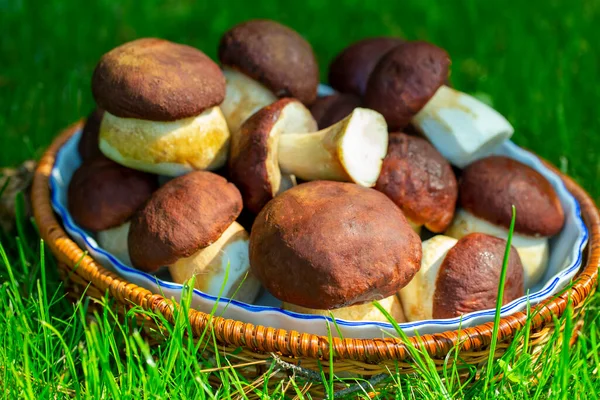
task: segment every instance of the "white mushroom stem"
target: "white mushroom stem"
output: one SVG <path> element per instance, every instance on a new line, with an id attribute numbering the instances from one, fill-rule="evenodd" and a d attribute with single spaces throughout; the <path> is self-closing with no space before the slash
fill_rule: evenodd
<path id="1" fill-rule="evenodd" d="M 130 168 L 166 176 L 179 176 L 195 170 L 217 170 L 226 164 L 229 148 L 230 134 L 224 117 L 219 107 L 212 107 L 196 116 L 173 121 L 154 121 L 131 118 L 123 118 L 105 112 L 101 123 L 99 137 L 99 148 L 105 156 L 120 164 Z"/>
<path id="2" fill-rule="evenodd" d="M 116 227 L 98 232 L 97 237 L 99 246 L 117 258 L 122 262 L 131 267 L 131 262 L 128 249 L 128 235 L 130 226 L 130 222 L 128 221 Z"/>
<path id="3" fill-rule="evenodd" d="M 260 283 L 250 272 L 250 267 L 248 255 L 248 249 L 249 235 L 239 223 L 233 222 L 221 236 L 218 240 L 209 246 L 198 251 L 188 258 L 180 259 L 168 267 L 173 279 L 176 283 L 184 283 L 195 275 L 195 287 L 205 293 L 215 296 L 219 295 L 224 284 L 222 297 L 230 298 L 237 292 L 234 298 L 243 302 L 252 303 L 256 297 L 260 288 Z M 229 270 L 227 280 L 224 285 L 227 270 Z"/>
<path id="4" fill-rule="evenodd" d="M 549 254 L 549 245 L 547 237 L 536 237 L 519 234 L 515 232 L 512 237 L 512 246 L 516 249 L 518 253 L 524 268 L 524 284 L 526 290 L 532 288 L 541 278 L 546 270 Z M 445 233 L 447 235 L 459 239 L 470 233 L 479 232 L 504 239 L 508 239 L 508 230 L 501 226 L 495 225 L 483 219 L 482 219 L 463 209 L 459 209 L 456 213 L 453 221 L 451 225 Z"/>
<path id="5" fill-rule="evenodd" d="M 370 302 L 358 305 L 329 310 L 312 309 L 299 306 L 290 303 L 282 302 L 282 309 L 304 314 L 331 316 L 331 313 L 335 319 L 354 321 L 365 321 L 388 322 L 390 321 Z M 379 304 L 393 317 L 396 322 L 401 323 L 406 321 L 400 301 L 396 295 L 379 300 Z"/>
<path id="6" fill-rule="evenodd" d="M 226 119 L 231 135 L 231 152 L 236 151 L 237 139 L 238 132 L 242 124 L 253 114 L 260 109 L 272 103 L 277 100 L 275 94 L 266 87 L 243 73 L 228 67 L 223 67 L 223 72 L 226 79 L 226 93 L 225 98 L 220 107 Z"/>
<path id="7" fill-rule="evenodd" d="M 442 85 L 421 111 L 413 117 L 412 121 L 416 128 L 422 132 L 445 158 L 457 167 L 462 168 L 480 158 L 487 156 L 500 144 L 511 137 L 514 131 L 510 123 L 499 113 L 489 106 L 469 95 Z"/>
<path id="8" fill-rule="evenodd" d="M 314 180 L 326 180 L 354 182 L 362 186 L 371 187 L 375 185 L 381 170 L 382 162 L 387 153 L 388 141 L 387 125 L 382 115 L 372 110 L 363 108 L 356 108 L 348 117 L 329 127 L 313 133 L 290 133 L 279 136 L 278 152 L 279 166 L 283 173 L 292 174 L 301 179 L 309 181 Z"/>
<path id="9" fill-rule="evenodd" d="M 408 321 L 415 321 L 432 319 L 433 311 L 433 296 L 436 289 L 436 283 L 438 272 L 446 255 L 451 248 L 457 243 L 457 239 L 442 235 L 437 235 L 428 240 L 422 242 L 422 251 L 421 268 L 409 283 L 399 291 L 399 296 L 401 300 L 404 312 Z"/>

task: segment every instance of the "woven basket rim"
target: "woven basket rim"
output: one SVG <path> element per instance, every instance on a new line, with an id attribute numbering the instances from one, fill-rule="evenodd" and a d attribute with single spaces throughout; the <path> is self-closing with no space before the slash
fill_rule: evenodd
<path id="1" fill-rule="evenodd" d="M 331 344 L 328 337 L 288 330 L 272 328 L 214 316 L 192 309 L 188 316 L 195 336 L 200 337 L 207 328 L 213 331 L 218 341 L 228 346 L 243 347 L 252 351 L 268 353 L 274 352 L 286 357 L 294 357 L 327 359 L 332 348 L 336 358 L 367 362 L 408 359 L 409 353 L 406 345 L 400 338 L 349 339 L 331 338 Z M 139 306 L 144 309 L 160 313 L 170 322 L 174 322 L 174 309 L 179 306 L 171 301 L 127 281 L 98 264 L 69 237 L 58 220 L 51 206 L 49 178 L 54 165 L 56 153 L 73 134 L 82 127 L 85 120 L 81 119 L 65 129 L 57 136 L 41 158 L 36 169 L 31 192 L 32 207 L 39 231 L 46 244 L 57 258 L 68 265 L 74 272 L 103 291 L 107 291 L 120 302 Z M 537 156 L 550 169 L 562 178 L 567 188 L 579 202 L 583 219 L 589 231 L 589 241 L 583 252 L 585 266 L 574 279 L 575 283 L 571 289 L 531 307 L 533 315 L 530 324 L 532 330 L 553 322 L 553 317 L 560 317 L 565 310 L 570 299 L 574 307 L 580 306 L 596 288 L 600 261 L 600 214 L 594 202 L 584 189 L 545 160 Z M 408 338 L 412 345 L 420 348 L 434 358 L 443 356 L 458 344 L 461 351 L 472 351 L 482 349 L 490 343 L 494 324 L 490 322 L 469 328 Z M 522 311 L 500 319 L 498 341 L 510 340 L 519 329 L 526 325 L 527 313 Z"/>

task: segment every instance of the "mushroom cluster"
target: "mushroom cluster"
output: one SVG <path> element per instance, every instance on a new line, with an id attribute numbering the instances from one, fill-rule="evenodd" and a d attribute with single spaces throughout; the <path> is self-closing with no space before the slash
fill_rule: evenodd
<path id="1" fill-rule="evenodd" d="M 214 61 L 197 48 L 157 38 L 141 38 L 118 46 L 102 56 L 93 72 L 91 90 L 97 106 L 87 117 L 77 148 L 82 162 L 69 183 L 68 206 L 74 221 L 95 236 L 100 245 L 124 263 L 147 273 L 167 272 L 175 283 L 183 283 L 194 277 L 197 290 L 254 304 L 263 292 L 280 300 L 282 309 L 297 313 L 323 315 L 353 321 L 387 321 L 373 302 L 377 300 L 397 322 L 454 317 L 495 306 L 513 204 L 517 210 L 516 228 L 509 257 L 503 304 L 521 296 L 541 279 L 548 263 L 549 238 L 559 233 L 564 223 L 564 212 L 552 185 L 534 169 L 515 160 L 492 154 L 514 131 L 506 119 L 489 106 L 449 85 L 451 60 L 447 52 L 434 44 L 391 37 L 372 37 L 351 44 L 332 59 L 327 76 L 334 93 L 318 97 L 319 67 L 311 44 L 291 28 L 270 20 L 258 19 L 237 24 L 223 34 L 218 46 L 218 60 Z"/>

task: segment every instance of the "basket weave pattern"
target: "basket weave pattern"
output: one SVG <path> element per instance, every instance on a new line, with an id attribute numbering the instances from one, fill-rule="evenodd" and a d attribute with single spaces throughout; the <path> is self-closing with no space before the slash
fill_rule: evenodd
<path id="1" fill-rule="evenodd" d="M 399 339 L 343 339 L 327 337 L 254 325 L 190 310 L 189 317 L 195 337 L 200 337 L 206 329 L 212 330 L 222 349 L 232 363 L 251 364 L 242 371 L 252 376 L 262 373 L 267 360 L 274 357 L 295 364 L 300 361 L 303 368 L 318 369 L 318 362 L 327 369 L 330 349 L 334 352 L 334 369 L 336 373 L 347 372 L 367 377 L 389 371 L 412 372 L 407 346 Z M 106 292 L 125 310 L 133 305 L 162 314 L 166 320 L 173 322 L 175 303 L 127 281 L 98 264 L 72 241 L 62 227 L 52 209 L 50 201 L 49 177 L 54 164 L 56 152 L 82 125 L 81 121 L 64 130 L 54 141 L 42 158 L 36 170 L 32 191 L 32 200 L 34 215 L 42 237 L 57 259 L 68 289 L 75 298 L 84 293 L 91 298 L 103 298 Z M 574 308 L 573 316 L 578 321 L 582 319 L 585 301 L 596 288 L 600 257 L 600 216 L 594 203 L 583 189 L 568 177 L 561 175 L 567 188 L 579 201 L 583 217 L 590 234 L 588 246 L 584 251 L 582 270 L 575 279 L 572 289 L 532 307 L 531 331 L 528 345 L 534 355 L 550 338 L 556 329 L 553 318 L 562 316 L 570 298 Z M 488 347 L 492 337 L 493 322 L 459 331 L 452 331 L 410 339 L 413 345 L 419 347 L 430 355 L 440 370 L 447 361 L 447 353 L 458 344 L 461 362 L 478 366 L 487 360 L 489 353 Z M 516 331 L 524 327 L 527 319 L 526 312 L 519 312 L 501 319 L 497 347 L 495 356 L 499 357 L 511 343 Z M 145 326 L 148 332 L 159 329 L 153 321 L 147 320 Z"/>

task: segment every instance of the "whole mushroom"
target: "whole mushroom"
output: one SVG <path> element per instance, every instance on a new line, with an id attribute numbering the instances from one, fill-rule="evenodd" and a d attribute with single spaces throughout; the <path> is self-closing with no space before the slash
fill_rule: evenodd
<path id="1" fill-rule="evenodd" d="M 411 41 L 397 46 L 383 56 L 370 75 L 365 96 L 365 105 L 381 113 L 392 130 L 401 130 L 410 124 L 422 132 L 451 164 L 461 168 L 475 160 L 487 155 L 497 146 L 512 136 L 514 130 L 508 121 L 495 110 L 471 96 L 446 86 L 451 61 L 446 51 L 430 43 L 419 41 Z"/>
<path id="2" fill-rule="evenodd" d="M 459 184 L 459 198 L 460 206 L 451 225 L 445 234 L 458 239 L 472 232 L 480 232 L 506 239 L 512 216 L 512 205 L 516 208 L 515 230 L 512 243 L 518 252 L 525 268 L 525 287 L 530 288 L 538 282 L 544 273 L 547 265 L 549 250 L 548 238 L 560 232 L 564 223 L 564 212 L 559 199 L 551 184 L 539 173 L 532 168 L 516 160 L 502 156 L 490 156 L 473 163 L 463 170 Z"/>
<path id="3" fill-rule="evenodd" d="M 71 215 L 76 223 L 85 229 L 95 232 L 99 245 L 125 263 L 131 266 L 127 245 L 127 239 L 131 217 L 148 199 L 158 187 L 157 177 L 150 174 L 124 167 L 104 157 L 96 157 L 83 163 L 74 173 L 68 187 L 68 207 Z"/>
<path id="4" fill-rule="evenodd" d="M 437 234 L 447 229 L 453 218 L 455 210 L 458 193 L 457 181 L 451 166 L 433 146 L 424 139 L 400 133 L 391 133 L 389 137 L 388 153 L 383 162 L 382 169 L 376 184 L 375 188 L 385 194 L 398 205 L 415 231 L 419 234 L 422 226 Z"/>
<path id="5" fill-rule="evenodd" d="M 392 49 L 405 42 L 403 39 L 395 37 L 373 37 L 363 39 L 353 43 L 341 51 L 330 64 L 329 69 L 328 80 L 331 86 L 339 92 L 353 94 L 362 98 L 365 95 L 368 81 L 373 70 L 381 58 Z"/>
<path id="6" fill-rule="evenodd" d="M 211 295 L 219 295 L 222 287 L 224 287 L 223 297 L 233 297 L 241 301 L 252 302 L 260 289 L 258 281 L 249 273 L 248 248 L 248 233 L 236 220 L 242 209 L 242 200 L 238 189 L 224 178 L 214 173 L 206 171 L 195 171 L 170 180 L 157 190 L 143 207 L 132 218 L 128 239 L 128 246 L 133 266 L 147 272 L 155 272 L 163 266 L 167 266 L 175 282 L 183 283 L 196 275 L 195 288 Z"/>
<path id="7" fill-rule="evenodd" d="M 406 317 L 410 321 L 452 318 L 471 312 L 495 308 L 496 304 L 501 271 L 507 242 L 503 239 L 480 233 L 472 233 L 459 240 L 441 235 L 435 236 L 423 242 L 421 268 L 410 283 L 400 290 L 399 294 Z M 518 254 L 512 247 L 508 261 L 503 298 L 504 305 L 524 295 L 524 269 Z"/>
<path id="8" fill-rule="evenodd" d="M 304 313 L 321 314 L 331 312 L 337 318 L 359 320 L 387 321 L 385 317 L 368 303 L 378 299 L 397 321 L 403 321 L 402 309 L 396 295 L 399 289 L 405 286 L 420 268 L 421 244 L 418 235 L 413 231 L 398 207 L 382 193 L 350 183 L 327 181 L 316 181 L 301 184 L 277 196 L 264 207 L 255 220 L 250 239 L 250 258 L 252 271 L 271 294 L 282 301 L 282 308 Z"/>
<path id="9" fill-rule="evenodd" d="M 227 82 L 226 94 L 222 109 L 231 132 L 231 151 L 236 152 L 237 133 L 245 120 L 257 111 L 281 97 L 294 97 L 306 105 L 312 104 L 316 99 L 319 80 L 319 73 L 317 61 L 310 44 L 295 31 L 275 21 L 263 19 L 254 19 L 234 26 L 224 34 L 220 41 L 218 53 Z"/>
<path id="10" fill-rule="evenodd" d="M 198 49 L 156 38 L 143 38 L 126 43 L 104 54 L 95 69 L 92 80 L 92 91 L 98 106 L 105 110 L 100 127 L 99 146 L 103 154 L 117 162 L 128 167 L 167 176 L 176 176 L 195 170 L 215 170 L 225 165 L 228 153 L 230 136 L 226 121 L 219 107 L 225 96 L 225 78 L 218 65 Z"/>
<path id="11" fill-rule="evenodd" d="M 281 179 L 283 172 L 284 176 L 292 175 L 305 181 L 318 180 L 347 181 L 369 187 L 374 185 L 380 172 L 383 159 L 387 151 L 388 139 L 387 127 L 382 116 L 374 111 L 362 108 L 355 108 L 350 115 L 332 126 L 315 132 L 316 124 L 308 109 L 296 99 L 284 98 L 260 110 L 244 123 L 241 130 L 237 152 L 233 152 L 230 162 L 230 172 L 232 181 L 240 188 L 247 207 L 256 213 L 271 199 L 283 191 L 293 186 L 288 179 Z"/>

